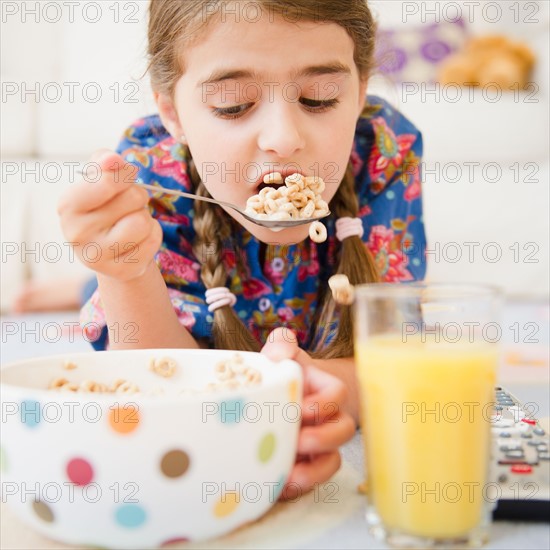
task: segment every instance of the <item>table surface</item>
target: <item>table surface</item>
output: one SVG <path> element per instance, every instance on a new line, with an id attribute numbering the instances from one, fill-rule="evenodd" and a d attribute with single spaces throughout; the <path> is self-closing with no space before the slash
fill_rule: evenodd
<path id="1" fill-rule="evenodd" d="M 278 503 L 271 511 L 258 521 L 224 537 L 202 543 L 174 545 L 169 548 L 226 549 L 270 548 L 333 549 L 382 549 L 387 548 L 368 533 L 364 517 L 364 497 L 357 492 L 357 485 L 362 481 L 363 453 L 359 434 L 342 447 L 343 467 L 329 483 L 321 484 L 318 491 L 312 491 L 294 503 Z M 508 305 L 503 326 L 514 326 L 507 338 L 503 338 L 505 352 L 510 360 L 502 363 L 500 371 L 500 383 L 516 395 L 521 402 L 534 402 L 539 407 L 538 418 L 549 416 L 548 323 L 548 305 L 539 303 L 516 303 Z M 91 350 L 73 323 L 77 320 L 75 312 L 18 317 L 5 317 L 1 319 L 1 354 L 2 364 L 31 357 Z M 492 522 L 491 539 L 485 549 L 550 549 L 550 524 L 542 523 Z M 65 549 L 70 547 L 45 538 L 28 529 L 2 503 L 0 530 L 0 549 Z M 527 347 L 519 332 L 528 322 L 529 335 L 535 326 L 537 340 Z"/>

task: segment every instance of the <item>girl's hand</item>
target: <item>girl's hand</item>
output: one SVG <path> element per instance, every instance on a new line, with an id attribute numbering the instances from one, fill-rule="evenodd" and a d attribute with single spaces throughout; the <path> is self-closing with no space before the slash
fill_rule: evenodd
<path id="1" fill-rule="evenodd" d="M 288 329 L 278 328 L 271 333 L 262 351 L 272 360 L 292 359 L 302 365 L 304 381 L 304 392 L 302 404 L 302 424 L 299 437 L 296 463 L 281 494 L 283 500 L 299 498 L 302 494 L 312 489 L 316 484 L 324 482 L 331 478 L 340 467 L 341 459 L 338 447 L 353 437 L 356 428 L 353 418 L 342 409 L 346 398 L 346 387 L 341 380 L 315 367 L 313 359 L 304 351 L 299 348 L 295 334 Z"/>
<path id="2" fill-rule="evenodd" d="M 149 197 L 145 190 L 134 185 L 137 168 L 126 162 L 120 155 L 105 149 L 95 152 L 91 159 L 99 165 L 101 177 L 95 182 L 83 181 L 72 187 L 62 195 L 58 205 L 58 210 L 64 235 L 71 243 L 79 259 L 88 267 L 98 273 L 126 282 L 143 274 L 151 263 L 162 241 L 162 230 L 158 222 L 152 218 L 147 208 Z"/>

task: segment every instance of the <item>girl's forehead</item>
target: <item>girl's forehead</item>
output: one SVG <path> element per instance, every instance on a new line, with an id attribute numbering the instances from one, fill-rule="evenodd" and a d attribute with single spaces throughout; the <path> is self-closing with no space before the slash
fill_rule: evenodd
<path id="1" fill-rule="evenodd" d="M 344 28 L 332 22 L 318 22 L 305 20 L 296 22 L 285 21 L 282 17 L 264 17 L 256 21 L 218 16 L 212 18 L 194 42 L 185 46 L 183 53 L 186 72 L 200 72 L 201 76 L 217 67 L 227 67 L 252 69 L 257 75 L 280 74 L 286 71 L 290 76 L 305 67 L 338 63 L 353 70 L 354 43 Z"/>

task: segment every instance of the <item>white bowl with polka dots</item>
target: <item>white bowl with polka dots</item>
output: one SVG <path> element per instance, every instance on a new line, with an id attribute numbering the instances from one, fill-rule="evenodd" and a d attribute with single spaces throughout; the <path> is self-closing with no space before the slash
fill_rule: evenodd
<path id="1" fill-rule="evenodd" d="M 259 353 L 240 352 L 245 364 L 261 372 L 260 385 L 200 392 L 216 379 L 215 364 L 232 357 L 235 353 L 221 350 L 132 350 L 89 353 L 38 358 L 5 365 L 1 372 L 2 442 L 2 498 L 24 522 L 46 536 L 66 543 L 108 548 L 151 548 L 179 540 L 197 541 L 219 536 L 262 516 L 276 502 L 295 460 L 301 413 L 302 378 L 300 366 L 289 359 L 275 364 Z M 78 384 L 86 380 L 111 384 L 120 377 L 138 385 L 140 394 L 82 393 L 47 389 L 52 381 L 60 376 Z M 172 357 L 179 367 L 171 378 L 164 378 L 148 369 L 152 358 Z M 76 363 L 77 369 L 64 370 L 65 361 Z"/>

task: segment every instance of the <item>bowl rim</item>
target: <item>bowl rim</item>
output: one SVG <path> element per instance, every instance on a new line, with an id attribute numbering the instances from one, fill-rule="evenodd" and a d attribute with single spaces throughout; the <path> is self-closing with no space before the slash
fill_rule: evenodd
<path id="1" fill-rule="evenodd" d="M 300 385 L 303 384 L 303 375 L 301 367 L 297 362 L 291 359 L 284 359 L 280 361 L 274 361 L 260 352 L 216 349 L 158 348 L 144 348 L 142 349 L 92 351 L 58 354 L 22 359 L 0 365 L 0 388 L 3 394 L 7 392 L 28 393 L 29 398 L 46 399 L 50 401 L 60 401 L 68 399 L 85 402 L 95 401 L 112 403 L 114 399 L 122 404 L 135 403 L 157 404 L 161 406 L 178 403 L 233 400 L 250 395 L 260 394 L 269 389 L 288 384 L 289 380 L 277 380 L 267 385 L 249 386 L 244 386 L 234 389 L 222 389 L 210 392 L 182 394 L 169 396 L 164 395 L 103 393 L 55 392 L 47 388 L 37 388 L 3 381 L 4 371 L 31 365 L 35 365 L 45 361 L 57 361 L 61 362 L 69 360 L 78 361 L 79 357 L 91 357 L 100 354 L 140 354 L 153 353 L 164 356 L 168 356 L 172 353 L 180 353 L 184 352 L 200 355 L 217 355 L 226 357 L 231 353 L 238 353 L 249 357 L 262 356 L 264 360 L 283 369 L 294 370 L 294 377 Z M 300 392 L 297 397 L 299 404 L 302 400 Z"/>

